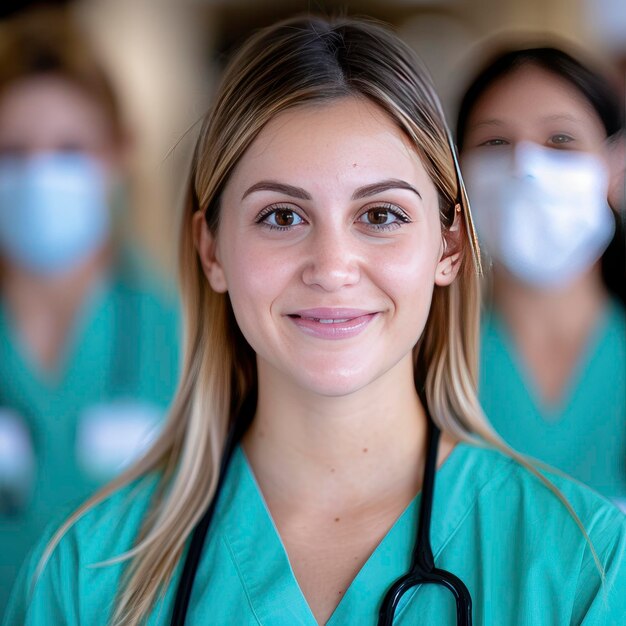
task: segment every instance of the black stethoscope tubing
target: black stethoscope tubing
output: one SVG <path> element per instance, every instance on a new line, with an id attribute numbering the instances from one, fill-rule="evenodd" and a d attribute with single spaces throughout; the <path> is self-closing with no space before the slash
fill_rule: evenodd
<path id="1" fill-rule="evenodd" d="M 396 609 L 403 595 L 413 587 L 424 584 L 439 584 L 449 589 L 455 598 L 457 617 L 457 626 L 472 626 L 471 594 L 462 581 L 453 574 L 435 567 L 430 538 L 430 530 L 438 448 L 440 431 L 428 415 L 429 430 L 426 461 L 420 505 L 417 535 L 409 571 L 392 584 L 384 597 L 379 613 L 378 626 L 392 626 Z M 237 429 L 235 424 L 226 441 L 225 450 L 220 466 L 218 482 L 215 494 L 209 506 L 193 531 L 177 589 L 171 622 L 171 626 L 184 626 L 194 581 L 204 545 L 231 458 L 244 429 Z"/>
<path id="2" fill-rule="evenodd" d="M 408 572 L 393 583 L 384 597 L 379 613 L 378 626 L 392 626 L 395 613 L 402 596 L 412 588 L 424 584 L 438 584 L 447 588 L 455 598 L 457 618 L 457 626 L 472 626 L 471 596 L 465 584 L 454 574 L 435 567 L 430 537 L 430 531 L 440 431 L 428 415 L 428 424 L 429 428 L 426 461 L 421 495 L 417 535 L 413 551 L 411 565 Z"/>

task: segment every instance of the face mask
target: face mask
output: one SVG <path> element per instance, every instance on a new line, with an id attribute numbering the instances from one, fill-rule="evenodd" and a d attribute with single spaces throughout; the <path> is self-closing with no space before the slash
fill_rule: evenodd
<path id="1" fill-rule="evenodd" d="M 85 155 L 53 153 L 25 159 L 7 159 L 0 161 L 0 251 L 11 261 L 36 273 L 49 274 L 62 272 L 80 263 L 105 242 L 110 230 L 110 221 L 104 172 L 101 165 L 94 159 Z"/>
<path id="2" fill-rule="evenodd" d="M 608 172 L 601 160 L 590 153 L 554 150 L 523 142 L 510 150 L 495 148 L 478 149 L 463 160 L 463 173 L 479 238 L 488 253 L 521 280 L 541 288 L 567 284 L 599 259 L 613 236 L 615 225 L 613 214 L 607 202 Z"/>

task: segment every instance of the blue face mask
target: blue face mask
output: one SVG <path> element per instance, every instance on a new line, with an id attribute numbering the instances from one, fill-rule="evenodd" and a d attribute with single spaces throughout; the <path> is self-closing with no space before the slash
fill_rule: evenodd
<path id="1" fill-rule="evenodd" d="M 50 153 L 23 159 L 0 159 L 0 253 L 13 263 L 37 273 L 48 274 L 60 273 L 79 264 L 105 242 L 110 232 L 110 214 L 107 201 L 107 187 L 102 166 L 94 158 L 79 154 Z"/>

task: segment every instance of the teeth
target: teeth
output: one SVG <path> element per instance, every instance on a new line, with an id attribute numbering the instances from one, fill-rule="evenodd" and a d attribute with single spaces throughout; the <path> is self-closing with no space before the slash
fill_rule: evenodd
<path id="1" fill-rule="evenodd" d="M 340 323 L 344 323 L 350 320 L 347 318 L 345 319 L 316 319 L 316 321 L 325 324 Z"/>

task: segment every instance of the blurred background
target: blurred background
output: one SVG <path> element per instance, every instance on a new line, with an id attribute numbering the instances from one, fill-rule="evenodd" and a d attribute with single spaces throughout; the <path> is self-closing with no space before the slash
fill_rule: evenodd
<path id="1" fill-rule="evenodd" d="M 175 275 L 176 217 L 194 134 L 194 125 L 207 106 L 220 71 L 230 51 L 254 29 L 299 12 L 310 10 L 330 14 L 368 15 L 392 24 L 409 44 L 413 46 L 430 69 L 452 120 L 454 103 L 464 85 L 463 76 L 471 74 L 479 58 L 474 58 L 484 39 L 496 36 L 513 40 L 519 33 L 551 34 L 583 46 L 598 57 L 619 67 L 623 93 L 626 68 L 626 6 L 622 0 L 357 0 L 346 2 L 326 0 L 115 0 L 80 0 L 48 3 L 67 6 L 75 14 L 98 47 L 122 99 L 128 127 L 132 129 L 133 199 L 128 224 L 132 237 L 167 275 Z M 0 9 L 0 21 L 41 2 L 5 1 Z"/>

